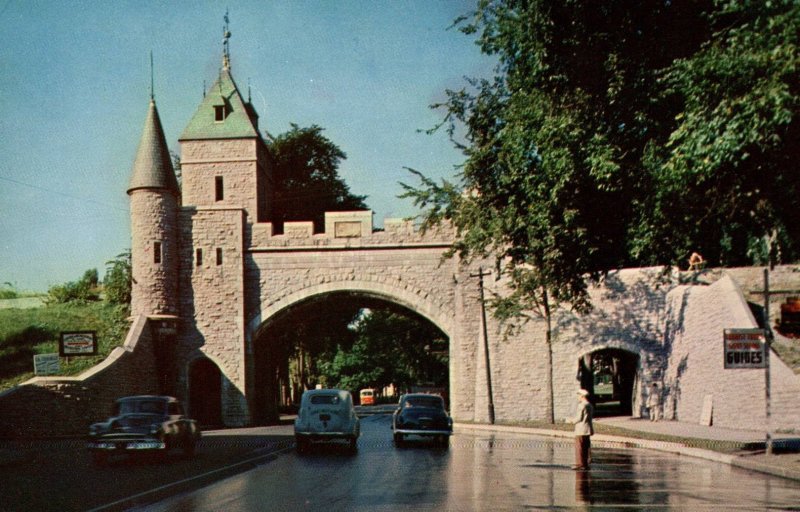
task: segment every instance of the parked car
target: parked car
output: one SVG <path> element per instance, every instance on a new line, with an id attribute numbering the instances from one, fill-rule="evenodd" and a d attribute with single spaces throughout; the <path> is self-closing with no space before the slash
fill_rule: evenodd
<path id="1" fill-rule="evenodd" d="M 340 440 L 346 441 L 351 451 L 355 451 L 357 447 L 357 440 L 360 434 L 360 423 L 355 411 L 351 393 L 345 390 L 331 389 L 316 389 L 303 392 L 297 418 L 294 425 L 297 453 L 304 453 L 311 447 L 313 443 Z"/>
<path id="2" fill-rule="evenodd" d="M 175 448 L 181 449 L 186 456 L 193 456 L 201 435 L 200 430 L 195 421 L 186 416 L 181 403 L 175 398 L 167 396 L 140 395 L 121 398 L 115 401 L 111 416 L 107 421 L 95 423 L 90 426 L 87 446 L 96 464 L 104 464 L 110 454 L 156 453 L 164 454 Z"/>
<path id="3" fill-rule="evenodd" d="M 393 414 L 392 426 L 394 442 L 398 447 L 403 444 L 407 436 L 419 436 L 432 438 L 441 445 L 447 447 L 449 443 L 449 438 L 452 434 L 453 422 L 446 410 L 443 398 L 437 395 L 417 393 L 401 395 L 397 410 Z"/>

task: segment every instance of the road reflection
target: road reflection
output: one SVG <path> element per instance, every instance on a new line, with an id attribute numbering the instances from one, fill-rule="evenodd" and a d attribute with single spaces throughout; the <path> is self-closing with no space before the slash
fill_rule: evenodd
<path id="1" fill-rule="evenodd" d="M 423 511 L 434 510 L 475 511 L 548 510 L 564 508 L 582 510 L 621 508 L 627 510 L 650 510 L 662 508 L 681 510 L 790 508 L 800 502 L 800 483 L 734 469 L 726 465 L 647 451 L 606 448 L 594 445 L 591 470 L 572 471 L 573 447 L 571 439 L 555 439 L 505 434 L 479 434 L 459 433 L 452 438 L 449 450 L 430 443 L 410 441 L 400 450 L 391 443 L 390 420 L 386 417 L 369 417 L 363 421 L 358 453 L 353 456 L 337 446 L 319 446 L 309 455 L 299 456 L 291 452 L 254 470 L 217 483 L 202 490 L 149 506 L 145 510 L 239 512 L 260 510 L 383 511 Z"/>

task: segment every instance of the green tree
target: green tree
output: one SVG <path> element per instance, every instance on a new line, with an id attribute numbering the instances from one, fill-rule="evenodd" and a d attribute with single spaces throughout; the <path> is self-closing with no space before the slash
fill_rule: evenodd
<path id="1" fill-rule="evenodd" d="M 129 306 L 131 301 L 132 277 L 131 253 L 129 250 L 121 254 L 117 255 L 115 259 L 106 262 L 106 271 L 103 282 L 105 300 L 110 303 Z"/>
<path id="2" fill-rule="evenodd" d="M 319 369 L 329 385 L 355 391 L 368 387 L 381 388 L 392 385 L 404 390 L 413 385 L 426 384 L 445 386 L 448 380 L 448 365 L 446 353 L 446 336 L 428 321 L 390 310 L 370 310 L 362 313 L 352 326 L 356 337 L 351 345 L 339 344 L 320 357 Z"/>
<path id="3" fill-rule="evenodd" d="M 475 36 L 482 51 L 498 59 L 495 78 L 471 81 L 461 91 L 447 91 L 445 125 L 462 149 L 467 157 L 457 183 L 434 183 L 419 173 L 420 187 L 406 186 L 405 194 L 425 209 L 425 225 L 448 219 L 458 228 L 461 237 L 454 251 L 465 257 L 494 257 L 511 291 L 493 302 L 499 318 L 524 317 L 530 311 L 546 319 L 548 348 L 552 342 L 550 326 L 554 308 L 567 306 L 581 313 L 590 308 L 586 286 L 608 270 L 630 265 L 679 263 L 694 249 L 707 251 L 723 262 L 753 261 L 765 237 L 787 255 L 796 244 L 798 227 L 783 220 L 797 210 L 797 182 L 788 163 L 797 158 L 797 2 L 675 1 L 480 0 L 476 11 L 456 21 L 463 32 Z"/>
<path id="4" fill-rule="evenodd" d="M 548 418 L 553 421 L 552 376 L 552 319 L 554 310 L 564 304 L 581 313 L 590 309 L 586 284 L 626 261 L 625 242 L 635 198 L 647 184 L 637 165 L 650 126 L 651 84 L 655 82 L 654 67 L 669 59 L 665 52 L 681 52 L 697 38 L 690 37 L 670 47 L 658 40 L 657 25 L 667 25 L 668 6 L 641 5 L 628 10 L 629 2 L 481 1 L 472 16 L 458 20 L 464 33 L 477 35 L 482 51 L 499 59 L 493 80 L 470 80 L 470 90 L 448 91 L 446 122 L 452 136 L 463 125 L 466 139 L 462 144 L 466 158 L 458 184 L 436 184 L 420 174 L 421 188 L 406 186 L 405 194 L 426 210 L 425 226 L 447 219 L 453 222 L 461 235 L 454 249 L 462 258 L 495 257 L 498 269 L 508 280 L 510 293 L 493 301 L 495 315 L 502 319 L 521 318 L 532 312 L 545 320 L 549 367 L 547 374 Z M 692 18 L 682 23 L 697 30 L 697 22 Z M 670 16 L 670 22 L 679 22 L 680 16 Z"/>
<path id="5" fill-rule="evenodd" d="M 796 167 L 800 151 L 800 50 L 800 2 L 789 0 L 749 2 L 727 0 L 718 2 L 710 18 L 714 32 L 697 52 L 687 58 L 675 60 L 666 70 L 659 83 L 666 97 L 678 103 L 681 109 L 664 144 L 654 147 L 644 165 L 654 177 L 655 191 L 643 204 L 644 227 L 634 243 L 648 256 L 647 261 L 676 261 L 695 249 L 714 264 L 739 265 L 795 261 L 800 255 L 800 224 L 796 220 L 800 199 L 800 187 Z"/>
<path id="6" fill-rule="evenodd" d="M 324 231 L 324 212 L 368 209 L 365 203 L 366 196 L 358 196 L 351 193 L 347 185 L 338 174 L 339 164 L 346 158 L 346 154 L 337 146 L 322 134 L 323 129 L 316 125 L 306 128 L 301 128 L 293 123 L 289 131 L 278 136 L 269 143 L 274 165 L 274 222 L 281 224 L 286 221 L 306 221 L 313 220 L 315 232 Z"/>

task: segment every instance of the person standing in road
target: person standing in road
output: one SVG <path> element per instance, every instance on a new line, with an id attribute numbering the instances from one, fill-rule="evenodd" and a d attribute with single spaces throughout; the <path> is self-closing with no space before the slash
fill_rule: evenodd
<path id="1" fill-rule="evenodd" d="M 583 388 L 578 391 L 579 403 L 576 415 L 573 421 L 575 425 L 574 429 L 575 441 L 575 455 L 576 463 L 572 468 L 578 470 L 588 470 L 590 461 L 590 436 L 594 434 L 593 427 L 593 407 L 589 400 L 589 392 Z"/>
<path id="2" fill-rule="evenodd" d="M 661 400 L 661 394 L 659 389 L 656 383 L 653 383 L 647 400 L 647 406 L 649 414 L 650 421 L 654 422 L 658 421 L 660 416 Z"/>

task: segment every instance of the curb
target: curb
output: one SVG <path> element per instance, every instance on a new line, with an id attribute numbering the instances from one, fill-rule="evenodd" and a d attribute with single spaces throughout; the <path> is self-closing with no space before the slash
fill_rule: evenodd
<path id="1" fill-rule="evenodd" d="M 756 461 L 748 460 L 746 457 L 720 453 L 704 449 L 689 447 L 681 443 L 649 440 L 603 434 L 594 434 L 592 438 L 592 443 L 603 447 L 626 448 L 639 448 L 697 458 L 726 464 L 736 467 L 793 480 L 800 481 L 800 470 L 786 467 L 767 465 Z M 463 431 L 474 431 L 499 432 L 570 439 L 574 438 L 572 432 L 567 431 L 497 425 L 455 423 L 454 428 Z"/>

